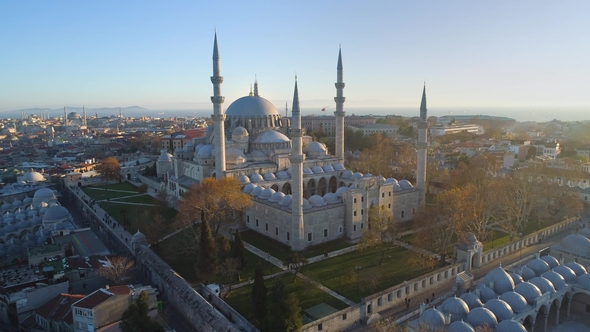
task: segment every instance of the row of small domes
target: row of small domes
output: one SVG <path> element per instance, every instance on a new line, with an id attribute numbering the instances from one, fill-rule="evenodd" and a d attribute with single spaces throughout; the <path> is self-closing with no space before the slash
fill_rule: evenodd
<path id="1" fill-rule="evenodd" d="M 22 201 L 18 199 L 15 200 L 11 203 L 5 201 L 1 207 L 2 210 L 7 210 L 11 208 L 23 206 L 24 205 L 33 203 L 34 204 L 45 202 L 51 202 L 57 199 L 55 195 L 51 189 L 47 188 L 42 188 L 37 190 L 33 196 L 33 198 L 26 196 Z"/>
<path id="2" fill-rule="evenodd" d="M 271 188 L 265 188 L 252 183 L 251 183 L 244 186 L 243 192 L 262 200 L 266 200 L 272 203 L 277 203 L 282 206 L 290 206 L 292 202 L 292 195 L 286 195 L 280 191 L 276 191 Z M 341 203 L 342 201 L 342 193 L 350 188 L 345 187 L 341 187 L 334 193 L 326 193 L 323 197 L 319 195 L 313 195 L 307 199 L 303 198 L 303 209 L 309 209 L 313 207 L 317 207 Z"/>

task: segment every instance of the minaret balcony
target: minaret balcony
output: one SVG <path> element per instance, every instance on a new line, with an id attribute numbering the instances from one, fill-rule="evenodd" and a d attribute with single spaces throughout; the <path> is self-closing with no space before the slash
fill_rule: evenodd
<path id="1" fill-rule="evenodd" d="M 224 80 L 225 79 L 221 76 L 211 76 L 210 78 L 212 83 L 215 84 L 222 84 Z"/>

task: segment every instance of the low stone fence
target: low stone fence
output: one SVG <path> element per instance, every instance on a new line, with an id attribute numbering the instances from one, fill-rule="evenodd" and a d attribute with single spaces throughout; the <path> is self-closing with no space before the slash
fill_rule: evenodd
<path id="1" fill-rule="evenodd" d="M 193 287 L 204 298 L 226 317 L 235 324 L 239 326 L 241 331 L 245 331 L 250 332 L 258 331 L 258 329 L 242 316 L 234 309 L 211 291 L 209 288 L 202 284 L 199 284 Z"/>
<path id="2" fill-rule="evenodd" d="M 465 267 L 464 263 L 456 263 L 437 270 L 368 296 L 362 299 L 361 303 L 307 324 L 303 326 L 302 331 L 316 331 L 320 330 L 331 331 L 335 331 L 344 329 L 352 325 L 352 322 L 360 320 L 364 322 L 370 321 L 370 317 L 375 313 L 386 310 L 405 304 L 406 298 L 429 297 L 431 291 L 442 284 L 451 280 L 455 280 L 457 273 L 462 272 Z"/>
<path id="3" fill-rule="evenodd" d="M 150 188 L 154 189 L 157 191 L 159 191 L 163 189 L 162 185 L 163 184 L 150 178 L 144 176 L 140 174 L 137 174 L 136 177 L 140 179 L 141 182 L 146 184 Z"/>
<path id="4" fill-rule="evenodd" d="M 530 245 L 539 243 L 544 239 L 552 236 L 575 228 L 579 226 L 578 218 L 571 218 L 533 233 L 522 238 L 511 242 L 505 246 L 489 250 L 483 253 L 481 263 L 483 265 L 488 264 L 507 255 L 514 253 L 523 248 Z"/>

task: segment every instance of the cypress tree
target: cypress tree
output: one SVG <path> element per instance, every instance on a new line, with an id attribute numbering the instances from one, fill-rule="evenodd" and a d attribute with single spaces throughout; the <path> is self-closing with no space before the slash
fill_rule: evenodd
<path id="1" fill-rule="evenodd" d="M 260 264 L 256 266 L 254 278 L 254 284 L 252 290 L 252 300 L 254 315 L 254 320 L 256 324 L 261 331 L 266 331 L 266 318 L 267 312 L 266 301 L 267 289 L 265 285 L 264 278 L 263 270 Z"/>
<path id="2" fill-rule="evenodd" d="M 285 282 L 279 278 L 275 283 L 270 293 L 270 303 L 272 303 L 268 314 L 269 318 L 268 322 L 269 330 L 274 331 L 296 332 L 302 327 L 301 309 L 297 298 L 295 294 L 287 292 Z"/>
<path id="3" fill-rule="evenodd" d="M 204 214 L 202 214 L 200 229 L 200 241 L 198 251 L 197 265 L 196 267 L 198 275 L 206 282 L 216 274 L 217 270 L 217 260 L 216 243 L 213 237 L 209 222 L 204 218 Z"/>
<path id="4" fill-rule="evenodd" d="M 245 250 L 244 244 L 241 238 L 240 231 L 236 231 L 234 238 L 234 242 L 232 244 L 232 257 L 236 262 L 236 267 L 238 271 L 238 281 L 242 281 L 241 280 L 240 272 L 246 267 L 246 263 Z"/>

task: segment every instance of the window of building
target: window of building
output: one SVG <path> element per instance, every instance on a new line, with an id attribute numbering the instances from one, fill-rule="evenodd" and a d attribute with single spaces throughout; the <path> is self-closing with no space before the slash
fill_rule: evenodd
<path id="1" fill-rule="evenodd" d="M 248 214 L 247 216 L 247 223 L 251 222 L 250 221 L 250 218 Z"/>
<path id="2" fill-rule="evenodd" d="M 383 199 L 385 194 L 385 193 L 383 191 L 382 196 Z"/>
<path id="3" fill-rule="evenodd" d="M 310 231 L 308 234 L 308 241 L 311 242 L 312 240 L 312 234 Z"/>
<path id="4" fill-rule="evenodd" d="M 364 227 L 364 223 L 361 223 L 361 229 L 365 228 Z"/>
<path id="5" fill-rule="evenodd" d="M 357 229 L 356 225 L 353 225 L 353 231 L 356 231 L 356 227 Z"/>
<path id="6" fill-rule="evenodd" d="M 340 235 L 343 231 L 343 230 L 342 226 L 339 226 L 338 231 Z"/>
<path id="7" fill-rule="evenodd" d="M 268 223 L 265 223 L 265 230 L 268 231 Z"/>
<path id="8" fill-rule="evenodd" d="M 414 216 L 416 211 L 416 210 L 414 207 L 412 210 L 412 216 Z"/>
<path id="9" fill-rule="evenodd" d="M 388 206 L 388 208 L 391 208 L 391 203 L 389 203 Z"/>
<path id="10" fill-rule="evenodd" d="M 361 202 L 364 202 L 364 197 L 365 196 L 361 197 Z"/>
<path id="11" fill-rule="evenodd" d="M 354 198 L 354 203 L 357 203 L 357 198 Z"/>
<path id="12" fill-rule="evenodd" d="M 287 241 L 290 241 L 290 233 L 288 232 L 286 233 Z"/>
<path id="13" fill-rule="evenodd" d="M 323 326 L 321 322 L 318 326 L 318 331 L 319 331 L 323 330 Z"/>
<path id="14" fill-rule="evenodd" d="M 279 230 L 277 226 L 275 229 L 275 233 L 278 237 L 279 231 Z"/>
<path id="15" fill-rule="evenodd" d="M 328 237 L 328 229 L 324 229 L 323 233 L 324 231 L 324 236 L 325 238 Z"/>
<path id="16" fill-rule="evenodd" d="M 404 218 L 405 216 L 405 211 L 402 210 L 401 213 L 401 218 Z"/>
<path id="17" fill-rule="evenodd" d="M 355 216 L 357 216 L 357 211 L 354 211 L 353 214 Z"/>
<path id="18" fill-rule="evenodd" d="M 361 215 L 365 214 L 364 213 L 364 209 L 361 209 Z"/>
<path id="19" fill-rule="evenodd" d="M 256 219 L 256 227 L 260 226 L 259 225 L 259 221 L 260 220 Z"/>
<path id="20" fill-rule="evenodd" d="M 389 196 L 391 196 L 392 192 L 390 190 L 389 192 Z"/>

